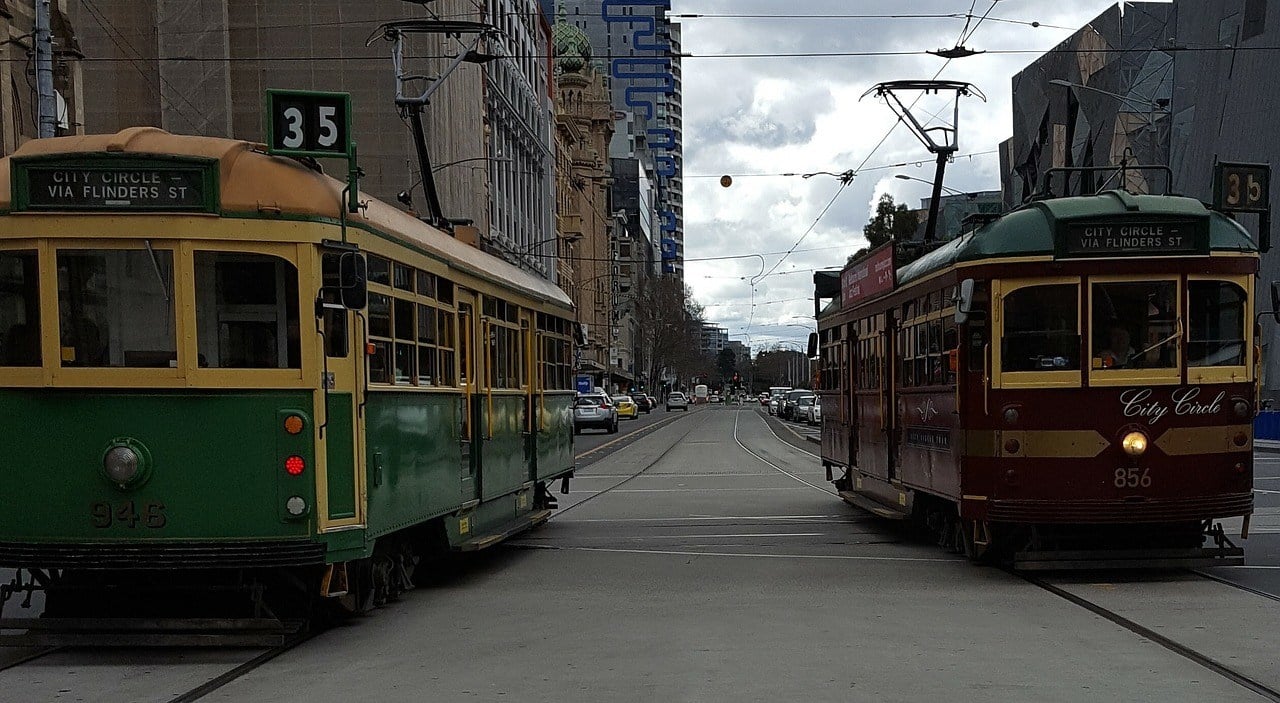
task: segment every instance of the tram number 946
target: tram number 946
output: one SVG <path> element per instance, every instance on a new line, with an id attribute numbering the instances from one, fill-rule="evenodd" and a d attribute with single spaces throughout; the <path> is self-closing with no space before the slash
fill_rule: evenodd
<path id="1" fill-rule="evenodd" d="M 95 502 L 91 509 L 92 523 L 95 528 L 104 529 L 117 525 L 133 528 L 144 526 L 151 529 L 162 529 L 167 523 L 164 504 L 151 502 L 136 507 L 134 500 L 116 504 L 105 502 Z"/>
<path id="2" fill-rule="evenodd" d="M 1149 488 L 1152 484 L 1152 479 L 1149 473 L 1149 469 L 1143 468 L 1130 467 L 1128 468 L 1116 468 L 1114 475 L 1114 486 L 1118 488 Z"/>

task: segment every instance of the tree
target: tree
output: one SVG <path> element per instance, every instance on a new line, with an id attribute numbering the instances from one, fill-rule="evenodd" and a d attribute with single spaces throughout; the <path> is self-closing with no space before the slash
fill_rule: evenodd
<path id="1" fill-rule="evenodd" d="M 719 351 L 716 360 L 716 367 L 720 374 L 722 381 L 729 381 L 737 369 L 737 358 L 732 349 L 723 349 Z"/>
<path id="2" fill-rule="evenodd" d="M 696 372 L 702 364 L 699 335 L 703 318 L 703 308 L 692 299 L 691 291 L 672 276 L 648 276 L 642 278 L 634 290 L 637 347 L 640 354 L 637 369 L 644 369 L 651 384 L 657 385 L 664 373 L 686 378 Z"/>
<path id="3" fill-rule="evenodd" d="M 905 242 L 912 238 L 919 224 L 918 215 L 904 204 L 895 204 L 892 195 L 885 193 L 878 201 L 875 214 L 864 227 L 864 233 L 870 245 L 859 250 L 847 259 L 850 263 L 876 248 L 892 240 L 896 242 Z"/>

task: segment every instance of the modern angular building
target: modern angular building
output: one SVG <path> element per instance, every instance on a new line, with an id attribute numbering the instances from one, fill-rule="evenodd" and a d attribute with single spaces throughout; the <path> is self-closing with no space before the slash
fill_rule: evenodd
<path id="1" fill-rule="evenodd" d="M 1014 76 L 1012 83 L 1013 136 L 999 147 L 1005 209 L 1015 207 L 1040 188 L 1045 174 L 1051 168 L 1069 166 L 1113 166 L 1124 160 L 1131 164 L 1160 165 L 1169 164 L 1169 107 L 1173 86 L 1173 55 L 1160 49 L 1174 32 L 1172 4 L 1128 1 L 1112 7 Z M 1117 184 L 1107 182 L 1107 175 L 1073 175 L 1067 185 L 1056 179 L 1055 192 L 1091 192 Z M 1168 180 L 1147 172 L 1130 171 L 1128 188 L 1141 192 L 1163 192 Z"/>

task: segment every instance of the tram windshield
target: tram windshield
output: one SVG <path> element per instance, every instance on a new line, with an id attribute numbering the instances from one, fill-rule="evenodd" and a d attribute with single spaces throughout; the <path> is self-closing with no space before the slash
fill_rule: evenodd
<path id="1" fill-rule="evenodd" d="M 1092 284 L 1092 368 L 1096 370 L 1173 368 L 1177 366 L 1177 340 L 1181 333 L 1177 326 L 1176 285 L 1175 281 L 1143 281 L 1139 282 L 1101 282 Z"/>
<path id="2" fill-rule="evenodd" d="M 1214 366 L 1239 366 L 1245 364 L 1245 291 L 1236 284 L 1223 281 L 1197 281 L 1189 282 L 1189 303 L 1190 307 L 1189 340 L 1187 349 L 1188 365 L 1193 367 Z"/>
<path id="3" fill-rule="evenodd" d="M 156 249 L 102 249 L 98 250 L 60 250 L 57 255 L 57 262 L 61 363 L 65 367 L 168 367 L 176 365 L 175 308 L 172 295 L 173 261 L 172 251 Z"/>
<path id="4" fill-rule="evenodd" d="M 300 351 L 297 270 L 289 263 L 276 257 L 251 253 L 195 252 L 195 265 L 199 366 L 211 368 L 296 369 L 301 367 Z"/>
<path id="5" fill-rule="evenodd" d="M 26 252 L 0 252 L 0 366 L 31 367 L 40 365 L 40 332 L 37 255 L 34 251 Z"/>
<path id="6" fill-rule="evenodd" d="M 1005 323 L 1001 365 L 1004 372 L 1063 370 L 1078 370 L 1080 352 L 1078 287 L 1074 284 L 1055 284 L 1022 287 L 1006 295 L 1004 305 Z"/>

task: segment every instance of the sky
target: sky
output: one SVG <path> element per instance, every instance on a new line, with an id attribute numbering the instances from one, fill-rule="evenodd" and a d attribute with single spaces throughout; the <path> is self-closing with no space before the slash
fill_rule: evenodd
<path id="1" fill-rule="evenodd" d="M 1012 134 L 1011 84 L 1013 75 L 1115 3 L 1108 0 L 796 0 L 672 0 L 672 14 L 793 15 L 783 19 L 735 18 L 677 18 L 683 29 L 683 87 L 686 280 L 709 321 L 729 329 L 730 338 L 750 344 L 754 351 L 804 340 L 813 329 L 812 270 L 842 267 L 848 256 L 866 243 L 861 231 L 884 192 L 916 209 L 929 194 L 935 159 L 881 99 L 860 96 L 880 81 L 933 78 L 970 82 L 986 96 L 961 98 L 958 158 L 946 168 L 945 185 L 962 191 L 999 190 L 998 144 Z M 781 58 L 729 58 L 722 55 L 818 52 L 915 52 L 953 47 L 967 27 L 969 49 L 1026 52 L 978 55 L 949 61 L 930 55 Z M 798 177 L 754 174 L 841 172 L 866 166 L 845 189 L 831 176 Z M 829 15 L 956 14 L 954 18 L 836 18 Z M 938 97 L 926 97 L 915 106 L 926 116 L 945 106 Z M 734 177 L 730 188 L 719 184 L 724 173 Z M 740 254 L 760 254 L 741 258 L 700 260 Z M 940 114 L 951 122 L 950 100 Z M 895 179 L 899 173 L 927 182 Z M 753 287 L 749 280 L 772 270 Z M 827 15 L 815 20 L 794 15 Z"/>

